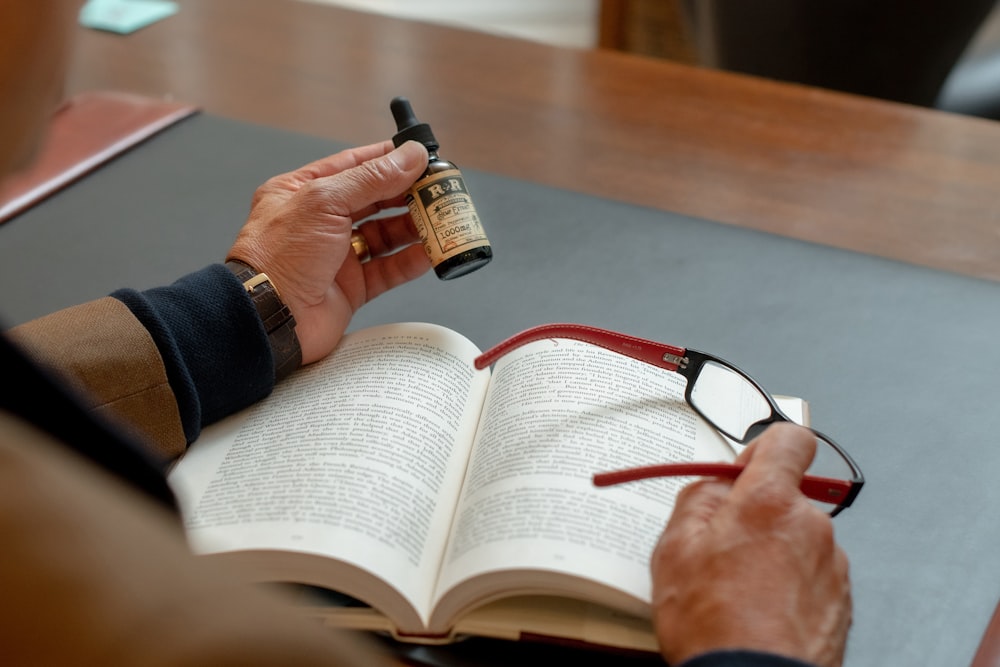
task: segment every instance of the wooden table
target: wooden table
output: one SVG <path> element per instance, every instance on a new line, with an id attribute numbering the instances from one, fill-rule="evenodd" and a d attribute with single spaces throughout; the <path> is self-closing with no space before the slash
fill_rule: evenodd
<path id="1" fill-rule="evenodd" d="M 179 14 L 127 37 L 81 29 L 66 93 L 95 89 L 117 89 L 197 103 L 208 113 L 351 143 L 365 143 L 387 138 L 395 131 L 387 104 L 396 94 L 410 97 L 419 116 L 432 122 L 446 156 L 462 166 L 603 197 L 994 280 L 1000 279 L 1000 126 L 994 122 L 711 71 L 609 51 L 572 50 L 366 14 L 292 0 L 179 0 Z"/>
<path id="2" fill-rule="evenodd" d="M 447 157 L 460 165 L 638 204 L 991 279 L 1000 279 L 1000 126 L 994 122 L 696 68 L 609 51 L 566 49 L 288 0 L 181 0 L 179 14 L 127 37 L 81 29 L 67 92 L 113 88 L 197 103 L 210 113 L 355 143 L 387 139 L 394 130 L 387 103 L 395 95 L 410 96 L 418 115 L 432 122 Z"/>

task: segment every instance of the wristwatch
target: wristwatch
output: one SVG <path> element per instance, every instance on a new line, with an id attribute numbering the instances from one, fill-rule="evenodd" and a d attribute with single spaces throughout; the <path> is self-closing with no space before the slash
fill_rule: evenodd
<path id="1" fill-rule="evenodd" d="M 301 366 L 301 348 L 295 331 L 296 323 L 289 308 L 284 303 L 266 273 L 259 273 L 242 261 L 230 259 L 226 261 L 226 265 L 242 283 L 256 308 L 269 340 L 274 361 L 275 382 L 279 381 Z"/>

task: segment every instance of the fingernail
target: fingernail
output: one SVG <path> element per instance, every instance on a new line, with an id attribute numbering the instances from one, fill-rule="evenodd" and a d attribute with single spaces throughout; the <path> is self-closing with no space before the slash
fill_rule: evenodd
<path id="1" fill-rule="evenodd" d="M 389 154 L 390 159 L 403 171 L 409 171 L 426 166 L 427 160 L 427 150 L 423 145 L 415 141 L 409 140 Z"/>

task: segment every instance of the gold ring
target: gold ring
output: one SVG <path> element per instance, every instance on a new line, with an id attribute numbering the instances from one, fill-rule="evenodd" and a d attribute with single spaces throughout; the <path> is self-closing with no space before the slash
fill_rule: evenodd
<path id="1" fill-rule="evenodd" d="M 369 246 L 363 234 L 359 232 L 355 232 L 351 237 L 351 245 L 360 262 L 364 263 L 371 258 L 371 254 Z"/>

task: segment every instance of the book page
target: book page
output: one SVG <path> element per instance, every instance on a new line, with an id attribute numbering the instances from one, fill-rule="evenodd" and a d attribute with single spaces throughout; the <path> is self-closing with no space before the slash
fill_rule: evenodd
<path id="1" fill-rule="evenodd" d="M 588 594 L 637 614 L 647 613 L 650 592 L 649 558 L 671 512 L 677 491 L 691 479 L 656 479 L 603 489 L 592 486 L 592 473 L 636 466 L 677 461 L 731 461 L 735 455 L 724 439 L 694 413 L 684 400 L 685 377 L 585 343 L 561 339 L 540 341 L 511 352 L 496 364 L 446 555 L 435 619 L 441 622 L 470 600 L 499 596 L 503 587 L 526 588 L 528 593 L 583 586 L 594 580 Z M 488 572 L 498 573 L 478 580 L 472 577 Z"/>
<path id="2" fill-rule="evenodd" d="M 338 589 L 377 607 L 375 577 L 391 582 L 416 610 L 427 610 L 489 376 L 475 371 L 471 361 L 479 351 L 464 337 L 432 324 L 378 326 L 348 335 L 329 358 L 300 370 L 276 387 L 272 395 L 237 418 L 207 430 L 171 473 L 170 481 L 180 497 L 189 537 L 196 552 L 287 550 L 333 556 L 372 575 L 320 581 L 319 564 L 296 559 L 293 580 Z M 275 557 L 254 564 L 271 563 L 270 576 L 290 575 Z"/>

